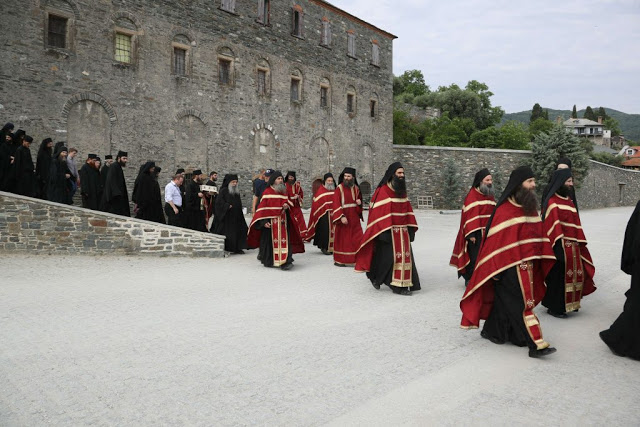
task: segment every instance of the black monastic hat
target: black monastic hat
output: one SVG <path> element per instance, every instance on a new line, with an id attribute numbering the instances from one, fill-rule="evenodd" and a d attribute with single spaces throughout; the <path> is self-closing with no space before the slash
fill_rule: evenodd
<path id="1" fill-rule="evenodd" d="M 113 156 L 109 154 L 107 155 L 105 155 L 105 160 L 113 159 Z"/>
<path id="2" fill-rule="evenodd" d="M 351 167 L 345 167 L 339 176 L 338 183 L 338 185 L 342 183 L 344 179 L 344 174 L 346 173 L 351 174 L 354 178 L 354 182 L 357 186 L 358 184 L 356 176 L 356 169 Z"/>
<path id="3" fill-rule="evenodd" d="M 270 186 L 274 185 L 275 182 L 278 177 L 283 177 L 282 172 L 278 170 L 276 170 L 269 176 L 268 185 Z"/>
<path id="4" fill-rule="evenodd" d="M 508 198 L 512 196 L 523 182 L 535 176 L 533 170 L 528 166 L 520 166 L 511 172 L 509 180 L 506 187 L 497 203 L 491 216 L 486 226 L 486 230 L 485 235 L 489 235 L 488 234 L 493 218 L 498 207 L 505 202 Z"/>
<path id="5" fill-rule="evenodd" d="M 548 190 L 547 194 L 544 196 L 541 207 L 541 211 L 542 219 L 544 220 L 549 201 L 552 196 L 558 191 L 571 176 L 572 178 L 572 172 L 570 168 L 564 168 L 555 170 L 550 180 L 549 184 L 545 190 L 549 189 Z"/>
<path id="6" fill-rule="evenodd" d="M 402 164 L 399 162 L 394 162 L 388 167 L 382 180 L 379 182 L 378 187 L 380 187 L 387 184 L 392 179 L 395 174 L 395 173 L 399 168 L 403 168 Z"/>
<path id="7" fill-rule="evenodd" d="M 124 151 L 119 150 L 116 156 L 116 158 L 127 157 L 128 157 L 128 153 Z"/>
<path id="8" fill-rule="evenodd" d="M 325 181 L 329 178 L 331 178 L 335 180 L 335 179 L 332 174 L 333 173 L 327 172 L 329 173 L 324 174 L 323 180 L 323 184 L 327 182 Z"/>
<path id="9" fill-rule="evenodd" d="M 475 174 L 472 186 L 473 188 L 477 188 L 481 185 L 482 180 L 491 174 L 489 170 L 485 168 L 479 171 Z"/>
<path id="10" fill-rule="evenodd" d="M 192 172 L 192 176 L 201 175 L 202 173 L 203 172 L 199 169 L 197 169 Z"/>
<path id="11" fill-rule="evenodd" d="M 87 158 L 90 159 L 95 160 L 97 157 L 97 155 L 95 154 L 90 153 Z"/>

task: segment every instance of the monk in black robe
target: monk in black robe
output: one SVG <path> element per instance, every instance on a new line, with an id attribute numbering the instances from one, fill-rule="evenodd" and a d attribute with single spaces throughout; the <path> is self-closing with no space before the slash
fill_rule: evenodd
<path id="1" fill-rule="evenodd" d="M 33 140 L 30 136 L 26 135 L 20 147 L 18 147 L 15 153 L 15 193 L 21 195 L 31 197 L 35 197 L 36 189 L 36 184 L 33 159 L 31 155 L 30 146 Z"/>
<path id="2" fill-rule="evenodd" d="M 202 171 L 198 169 L 192 172 L 193 179 L 186 185 L 185 202 L 183 206 L 184 210 L 184 215 L 186 228 L 198 231 L 206 231 L 204 211 L 202 205 L 202 200 L 204 196 L 200 189 L 200 187 L 203 177 Z"/>
<path id="3" fill-rule="evenodd" d="M 98 210 L 102 194 L 101 182 L 99 169 L 99 163 L 95 164 L 98 158 L 96 154 L 89 154 L 86 162 L 82 167 L 79 172 L 81 187 L 82 206 L 87 209 Z"/>
<path id="4" fill-rule="evenodd" d="M 111 213 L 129 217 L 131 216 L 130 212 L 129 199 L 123 169 L 128 161 L 127 152 L 119 151 L 116 157 L 116 161 L 110 166 L 103 194 L 103 203 L 106 208 L 106 211 Z"/>
<path id="5" fill-rule="evenodd" d="M 221 188 L 218 195 L 215 199 L 215 234 L 225 235 L 225 251 L 240 254 L 244 253 L 243 249 L 247 249 L 247 238 L 248 228 L 243 213 L 242 204 L 238 188 L 238 176 L 234 174 L 227 174 L 224 178 Z"/>
<path id="6" fill-rule="evenodd" d="M 72 175 L 68 169 L 66 160 L 68 152 L 66 147 L 59 145 L 54 154 L 50 169 L 47 193 L 47 199 L 50 201 L 65 204 L 72 204 L 71 193 L 72 184 L 70 180 Z"/>
<path id="7" fill-rule="evenodd" d="M 49 174 L 52 160 L 53 150 L 53 143 L 51 138 L 45 138 L 41 143 L 37 156 L 36 167 L 35 172 L 36 178 L 37 192 L 36 197 L 43 199 L 47 199 L 47 189 L 49 178 Z"/>
<path id="8" fill-rule="evenodd" d="M 144 164 L 138 177 L 132 194 L 132 198 L 137 206 L 136 218 L 151 221 L 160 222 L 164 223 L 164 217 L 159 221 L 158 210 L 162 215 L 162 207 L 159 188 L 155 176 L 156 165 L 152 160 Z"/>
<path id="9" fill-rule="evenodd" d="M 632 277 L 630 288 L 626 293 L 626 301 L 622 312 L 608 330 L 600 332 L 600 337 L 615 354 L 640 360 L 640 234 L 640 203 L 639 201 L 627 225 L 623 246 L 621 260 L 621 269 Z"/>
<path id="10" fill-rule="evenodd" d="M 14 135 L 12 141 L 7 141 L 6 143 L 2 148 L 2 154 L 0 155 L 3 159 L 4 167 L 4 176 L 2 182 L 0 182 L 0 188 L 4 191 L 15 193 L 17 180 L 16 181 L 15 162 L 15 157 L 17 149 L 21 146 L 26 135 L 24 130 L 18 129 Z"/>
<path id="11" fill-rule="evenodd" d="M 108 176 L 108 172 L 110 167 L 113 163 L 113 155 L 105 155 L 105 162 L 100 171 L 100 178 L 101 188 L 103 192 L 106 185 L 106 181 Z M 102 197 L 99 204 L 99 210 L 104 211 L 108 210 L 104 204 L 104 198 Z"/>
<path id="12" fill-rule="evenodd" d="M 14 125 L 11 123 L 6 123 L 0 131 L 0 190 L 4 190 L 3 185 L 6 173 L 7 173 L 11 160 L 10 157 L 10 153 L 12 150 L 13 140 L 14 136 L 12 132 Z"/>

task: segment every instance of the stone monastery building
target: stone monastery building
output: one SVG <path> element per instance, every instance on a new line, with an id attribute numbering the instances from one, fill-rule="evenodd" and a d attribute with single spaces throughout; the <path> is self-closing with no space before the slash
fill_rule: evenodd
<path id="1" fill-rule="evenodd" d="M 308 193 L 312 182 L 328 171 L 339 173 L 344 166 L 355 166 L 364 192 L 378 181 L 392 156 L 392 42 L 396 37 L 322 0 L 2 0 L 3 20 L 0 30 L 3 47 L 3 63 L 0 69 L 0 118 L 26 130 L 38 142 L 48 135 L 78 149 L 81 163 L 90 151 L 102 156 L 124 150 L 129 152 L 128 180 L 133 180 L 140 164 L 151 159 L 163 167 L 162 180 L 166 183 L 176 168 L 214 170 L 221 173 L 239 172 L 244 193 L 250 191 L 249 180 L 261 166 L 295 170 Z M 34 157 L 39 144 L 33 143 L 32 150 Z"/>

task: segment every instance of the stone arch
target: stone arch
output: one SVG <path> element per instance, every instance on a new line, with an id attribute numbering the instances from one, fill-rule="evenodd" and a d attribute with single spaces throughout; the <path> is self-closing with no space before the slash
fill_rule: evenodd
<path id="1" fill-rule="evenodd" d="M 178 29 L 173 32 L 171 36 L 172 41 L 184 43 L 184 44 L 195 45 L 196 38 L 192 31 L 185 29 Z"/>
<path id="2" fill-rule="evenodd" d="M 43 6 L 55 9 L 64 11 L 65 10 L 68 12 L 72 12 L 77 21 L 80 17 L 80 13 L 79 8 L 74 0 L 47 0 Z"/>
<path id="3" fill-rule="evenodd" d="M 83 92 L 72 96 L 69 100 L 67 100 L 62 110 L 62 115 L 63 123 L 66 124 L 69 116 L 69 113 L 73 105 L 79 102 L 86 101 L 92 101 L 101 105 L 105 110 L 109 116 L 109 120 L 111 124 L 115 124 L 117 121 L 117 116 L 114 109 L 106 99 L 100 95 L 96 93 L 90 92 Z"/>
<path id="4" fill-rule="evenodd" d="M 142 32 L 142 25 L 141 21 L 137 17 L 137 16 L 127 11 L 118 11 L 113 13 L 110 18 L 114 26 L 115 25 L 122 25 L 124 22 L 129 21 L 136 27 L 134 28 L 128 28 L 135 31 Z"/>
<path id="5" fill-rule="evenodd" d="M 176 119 L 173 125 L 174 135 L 174 158 L 175 166 L 183 168 L 188 172 L 197 168 L 203 168 L 208 171 L 208 147 L 207 122 L 203 119 L 203 115 L 199 111 L 192 109 L 180 111 L 175 117 Z"/>
<path id="6" fill-rule="evenodd" d="M 220 55 L 229 57 L 233 59 L 237 58 L 236 57 L 234 52 L 229 46 L 225 45 L 222 45 L 217 48 L 217 54 Z"/>
<path id="7" fill-rule="evenodd" d="M 278 135 L 276 134 L 272 125 L 267 125 L 263 123 L 260 123 L 255 125 L 251 133 L 254 141 L 253 144 L 253 162 L 252 169 L 257 170 L 268 167 L 273 168 L 278 168 L 279 148 L 280 144 Z"/>

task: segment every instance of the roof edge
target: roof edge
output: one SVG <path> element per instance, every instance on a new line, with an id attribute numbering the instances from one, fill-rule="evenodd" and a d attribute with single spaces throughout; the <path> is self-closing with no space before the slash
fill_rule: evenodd
<path id="1" fill-rule="evenodd" d="M 323 0 L 309 0 L 310 2 L 343 16 L 364 26 L 392 40 L 397 39 L 398 37 L 371 24 Z"/>

